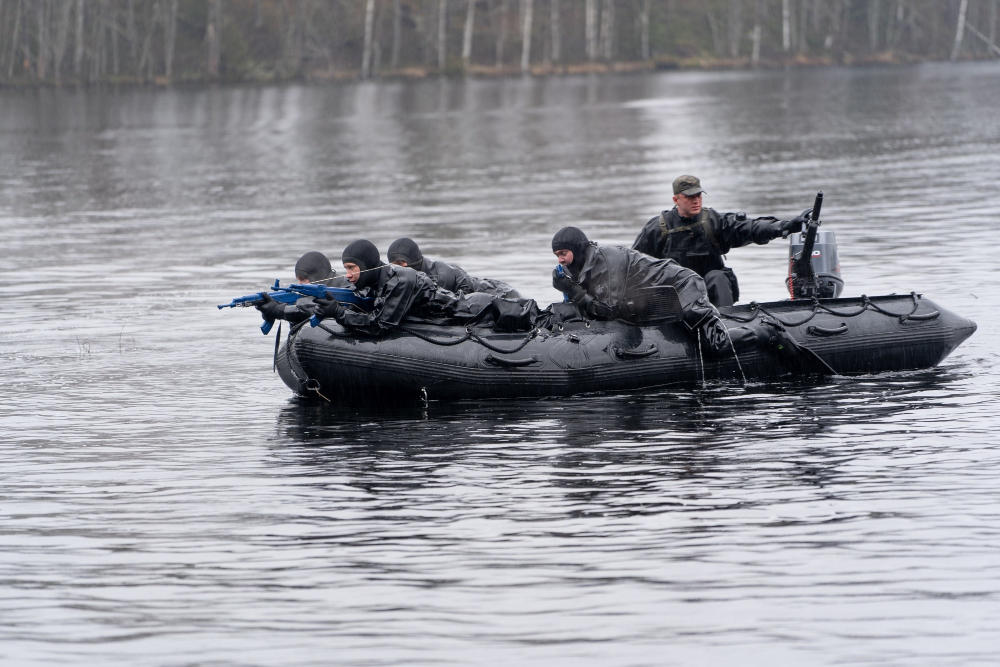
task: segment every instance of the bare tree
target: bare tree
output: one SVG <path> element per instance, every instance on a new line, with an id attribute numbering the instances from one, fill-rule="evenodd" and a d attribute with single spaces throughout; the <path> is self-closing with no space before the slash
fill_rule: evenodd
<path id="1" fill-rule="evenodd" d="M 166 15 L 164 19 L 164 73 L 167 79 L 171 80 L 173 76 L 173 65 L 175 52 L 176 36 L 176 30 L 178 14 L 178 0 L 167 0 L 167 6 Z"/>
<path id="2" fill-rule="evenodd" d="M 84 7 L 84 0 L 77 0 L 76 5 L 76 21 L 74 51 L 74 72 L 78 80 L 82 75 L 82 67 L 84 51 Z"/>
<path id="3" fill-rule="evenodd" d="M 783 52 L 788 53 L 791 48 L 791 13 L 790 0 L 782 0 L 782 46 Z"/>
<path id="4" fill-rule="evenodd" d="M 601 52 L 602 57 L 607 61 L 611 61 L 614 55 L 614 49 L 615 45 L 614 40 L 615 0 L 606 0 L 601 15 L 600 40 Z"/>
<path id="5" fill-rule="evenodd" d="M 558 63 L 562 60 L 561 45 L 560 4 L 559 0 L 551 0 L 550 5 L 550 21 L 551 43 L 551 62 Z"/>
<path id="6" fill-rule="evenodd" d="M 70 2 L 59 2 L 56 8 L 56 26 L 55 35 L 52 48 L 53 58 L 53 73 L 55 81 L 57 85 L 61 83 L 62 64 L 68 44 L 68 37 L 69 31 L 70 15 L 74 5 Z"/>
<path id="7" fill-rule="evenodd" d="M 217 78 L 219 74 L 221 51 L 222 9 L 222 0 L 209 0 L 209 6 L 206 24 L 205 40 L 207 48 L 206 67 L 206 72 L 210 78 Z"/>
<path id="8" fill-rule="evenodd" d="M 508 0 L 500 0 L 495 11 L 497 16 L 497 33 L 495 53 L 496 57 L 496 68 L 502 68 L 504 60 L 504 51 L 506 36 L 506 24 L 508 9 Z"/>
<path id="9" fill-rule="evenodd" d="M 531 42 L 533 13 L 533 0 L 522 0 L 522 34 L 521 71 L 523 73 L 529 71 L 530 61 Z"/>
<path id="10" fill-rule="evenodd" d="M 373 43 L 375 4 L 375 0 L 366 0 L 364 19 L 364 40 L 362 54 L 361 79 L 369 79 L 371 75 L 371 69 L 373 49 Z"/>
<path id="11" fill-rule="evenodd" d="M 597 17 L 598 13 L 597 4 L 597 0 L 586 0 L 585 7 L 585 33 L 586 55 L 587 61 L 592 61 L 596 60 L 598 51 L 598 30 Z"/>
<path id="12" fill-rule="evenodd" d="M 390 62 L 390 68 L 394 70 L 398 68 L 401 42 L 402 18 L 402 9 L 400 0 L 393 0 L 393 31 Z"/>
<path id="13" fill-rule="evenodd" d="M 448 0 L 438 0 L 437 35 L 437 65 L 439 71 L 443 71 L 446 65 L 447 27 L 447 22 Z"/>
<path id="14" fill-rule="evenodd" d="M 959 7 L 954 43 L 951 51 L 950 60 L 954 61 L 957 59 L 961 49 L 964 33 L 968 0 L 961 0 Z"/>
<path id="15" fill-rule="evenodd" d="M 751 65 L 757 68 L 760 58 L 760 50 L 762 35 L 762 27 L 761 23 L 762 13 L 762 0 L 755 0 L 754 13 L 754 24 L 752 32 Z"/>
<path id="16" fill-rule="evenodd" d="M 463 66 L 467 68 L 470 65 L 475 14 L 475 10 L 476 0 L 467 0 L 466 14 L 463 32 L 462 55 L 462 60 Z"/>
<path id="17" fill-rule="evenodd" d="M 743 0 L 730 0 L 729 4 L 728 25 L 728 34 L 729 56 L 734 59 L 739 57 L 743 33 Z"/>
<path id="18" fill-rule="evenodd" d="M 651 59 L 650 38 L 650 0 L 641 0 L 639 11 L 638 19 L 640 38 L 640 54 L 642 60 L 647 61 Z"/>

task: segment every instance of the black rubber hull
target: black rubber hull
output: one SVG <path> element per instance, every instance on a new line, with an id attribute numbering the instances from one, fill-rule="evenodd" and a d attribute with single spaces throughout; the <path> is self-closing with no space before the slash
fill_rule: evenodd
<path id="1" fill-rule="evenodd" d="M 812 301 L 785 301 L 732 307 L 722 312 L 728 328 L 756 325 L 763 316 L 779 321 L 807 353 L 792 354 L 766 346 L 713 357 L 700 352 L 697 341 L 677 323 L 638 327 L 619 322 L 569 323 L 559 332 L 540 331 L 533 336 L 476 331 L 471 338 L 465 328 L 407 324 L 406 329 L 379 340 L 349 336 L 337 324 L 298 328 L 277 354 L 277 368 L 284 382 L 296 393 L 329 398 L 380 397 L 391 400 L 420 395 L 432 399 L 551 396 L 603 391 L 620 391 L 676 385 L 694 385 L 707 380 L 764 380 L 814 374 L 858 375 L 926 368 L 937 365 L 977 329 L 975 324 L 915 294 Z"/>

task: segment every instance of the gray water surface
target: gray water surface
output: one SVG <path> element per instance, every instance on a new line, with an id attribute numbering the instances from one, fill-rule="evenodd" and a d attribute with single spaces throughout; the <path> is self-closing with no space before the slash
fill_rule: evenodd
<path id="1" fill-rule="evenodd" d="M 683 665 L 693 664 L 988 665 L 1000 654 L 1000 365 L 996 232 L 1000 173 L 1000 64 L 983 64 L 775 72 L 665 73 L 615 76 L 155 90 L 0 90 L 0 429 L 0 661 L 6 664 Z M 261 336 L 256 310 L 218 311 L 215 305 L 291 278 L 293 262 L 305 250 L 322 250 L 335 260 L 348 241 L 367 236 L 384 250 L 399 235 L 416 238 L 426 254 L 505 281 L 544 305 L 552 301 L 550 236 L 563 225 L 576 224 L 601 243 L 631 243 L 644 221 L 669 204 L 670 182 L 679 173 L 697 173 L 708 191 L 706 206 L 789 218 L 825 191 L 824 228 L 837 232 L 846 295 L 918 292 L 979 324 L 979 331 L 936 369 L 880 376 L 552 399 L 343 407 L 296 400 L 271 370 L 273 336 Z M 730 252 L 746 301 L 783 299 L 788 245 L 779 241 Z"/>

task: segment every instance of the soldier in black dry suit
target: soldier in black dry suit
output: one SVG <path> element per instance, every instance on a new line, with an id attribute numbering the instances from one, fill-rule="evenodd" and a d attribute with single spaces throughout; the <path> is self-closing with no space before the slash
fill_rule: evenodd
<path id="1" fill-rule="evenodd" d="M 777 237 L 800 231 L 811 212 L 811 208 L 790 220 L 782 221 L 770 216 L 750 219 L 743 213 L 719 213 L 713 209 L 701 207 L 703 191 L 699 178 L 689 175 L 681 175 L 673 181 L 673 193 L 674 208 L 664 211 L 647 222 L 633 244 L 634 249 L 657 258 L 669 258 L 699 274 L 705 281 L 710 301 L 716 306 L 731 306 L 739 299 L 739 287 L 733 270 L 725 266 L 723 256 L 733 248 L 753 243 L 762 245 Z"/>
<path id="2" fill-rule="evenodd" d="M 533 300 L 503 300 L 493 295 L 482 293 L 459 295 L 438 287 L 430 277 L 411 268 L 382 263 L 377 247 L 369 241 L 362 239 L 350 243 L 343 251 L 342 258 L 348 280 L 352 282 L 359 293 L 369 295 L 375 300 L 371 312 L 348 311 L 338 301 L 318 298 L 309 310 L 322 318 L 331 317 L 352 331 L 375 335 L 380 335 L 393 329 L 406 319 L 416 318 L 441 323 L 483 323 L 484 318 L 493 318 L 493 325 L 497 326 L 495 301 L 505 301 L 507 307 L 516 307 L 524 313 L 523 328 L 530 329 L 539 310 Z M 505 328 L 518 328 L 509 314 L 504 321 Z"/>
<path id="3" fill-rule="evenodd" d="M 344 277 L 337 275 L 328 258 L 322 253 L 318 251 L 309 251 L 302 255 L 295 264 L 294 272 L 297 282 L 303 284 L 318 283 L 332 287 L 340 287 L 351 288 L 351 283 Z M 274 301 L 265 292 L 263 302 L 254 306 L 270 321 L 281 319 L 295 323 L 305 320 L 310 314 L 298 306 L 313 303 L 312 297 L 304 296 L 298 299 L 295 304 L 285 304 Z"/>
<path id="4" fill-rule="evenodd" d="M 409 267 L 426 274 L 432 278 L 438 286 L 458 294 L 466 294 L 474 292 L 484 292 L 507 298 L 519 298 L 518 292 L 505 282 L 493 279 L 471 276 L 459 266 L 428 258 L 423 256 L 417 243 L 406 236 L 394 241 L 389 247 L 387 254 L 389 262 L 400 266 Z"/>
<path id="5" fill-rule="evenodd" d="M 690 333 L 703 336 L 712 354 L 730 353 L 731 343 L 738 350 L 756 346 L 770 347 L 784 354 L 789 361 L 799 364 L 799 347 L 776 321 L 764 319 L 756 324 L 727 329 L 720 319 L 719 311 L 709 301 L 704 282 L 696 273 L 669 259 L 656 259 L 632 249 L 616 246 L 598 246 L 576 227 L 563 227 L 552 238 L 552 249 L 561 264 L 553 271 L 553 287 L 565 294 L 591 318 L 599 320 L 621 319 L 634 322 L 646 319 L 641 311 L 643 300 L 635 298 L 645 288 L 669 286 L 676 290 L 682 323 Z"/>

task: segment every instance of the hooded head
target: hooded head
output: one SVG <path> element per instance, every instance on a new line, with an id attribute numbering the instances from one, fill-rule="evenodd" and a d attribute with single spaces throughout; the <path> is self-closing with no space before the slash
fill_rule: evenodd
<path id="1" fill-rule="evenodd" d="M 585 252 L 590 243 L 584 232 L 577 228 L 572 226 L 568 226 L 559 230 L 552 238 L 552 248 L 553 252 L 557 252 L 561 250 L 570 250 L 573 254 L 573 258 L 572 263 L 568 266 L 573 275 L 578 275 L 584 264 L 586 256 Z"/>
<path id="2" fill-rule="evenodd" d="M 357 265 L 361 272 L 355 284 L 358 289 L 376 284 L 378 279 L 378 271 L 372 270 L 383 266 L 378 249 L 373 243 L 365 239 L 361 239 L 352 242 L 346 246 L 342 254 L 342 261 L 345 266 L 350 263 Z"/>
<path id="3" fill-rule="evenodd" d="M 309 251 L 300 257 L 295 265 L 294 273 L 296 278 L 299 282 L 307 282 L 312 283 L 324 281 L 335 276 L 336 272 L 333 269 L 329 260 L 323 253 L 316 251 Z"/>
<path id="4" fill-rule="evenodd" d="M 387 254 L 388 259 L 390 263 L 405 262 L 405 266 L 408 266 L 418 271 L 422 270 L 423 257 L 418 245 L 411 239 L 407 237 L 403 237 L 394 241 L 389 247 Z"/>

